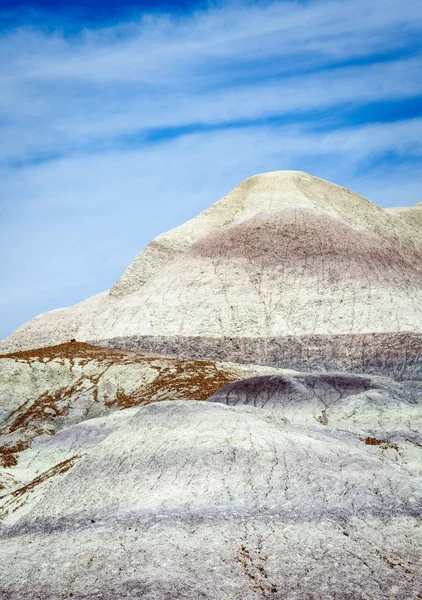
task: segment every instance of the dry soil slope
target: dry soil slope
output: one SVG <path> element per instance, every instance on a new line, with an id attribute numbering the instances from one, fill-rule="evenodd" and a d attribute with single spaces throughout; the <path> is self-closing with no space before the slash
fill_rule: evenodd
<path id="1" fill-rule="evenodd" d="M 393 216 L 396 220 L 398 222 L 404 223 L 411 235 L 415 239 L 417 239 L 422 229 L 422 202 L 420 202 L 414 206 L 410 207 L 401 207 L 389 208 L 385 209 L 387 213 Z"/>
<path id="2" fill-rule="evenodd" d="M 212 395 L 207 401 L 220 403 L 230 406 L 249 406 L 278 412 L 293 424 L 310 426 L 321 425 L 325 428 L 351 433 L 355 438 L 368 446 L 375 455 L 396 465 L 422 480 L 422 383 L 410 382 L 400 383 L 389 378 L 337 373 L 305 373 L 291 372 L 252 378 L 229 383 Z"/>
<path id="3" fill-rule="evenodd" d="M 277 373 L 276 369 L 230 364 L 140 355 L 133 352 L 97 347 L 83 343 L 69 343 L 0 356 L 0 469 L 0 487 L 8 488 L 20 481 L 26 481 L 32 477 L 32 472 L 23 470 L 19 461 L 20 454 L 38 437 L 52 436 L 62 429 L 93 418 L 105 416 L 115 411 L 154 401 L 180 399 L 204 400 L 228 382 L 255 375 Z"/>
<path id="4" fill-rule="evenodd" d="M 114 415 L 78 425 L 78 436 L 70 428 L 42 443 L 61 445 L 63 460 L 5 499 L 0 587 L 7 600 L 54 600 L 65 598 L 110 600 L 115 598 L 241 600 L 366 599 L 383 600 L 416 598 L 421 588 L 421 531 L 419 518 L 422 497 L 420 484 L 398 465 L 382 460 L 370 447 L 349 434 L 320 425 L 290 425 L 279 411 L 214 403 L 177 401 L 156 403 L 122 412 L 119 424 Z"/>
<path id="5" fill-rule="evenodd" d="M 313 369 L 318 368 L 391 373 L 399 377 L 416 377 L 420 371 L 422 312 L 422 230 L 418 221 L 393 211 L 388 212 L 349 190 L 300 172 L 282 171 L 257 176 L 243 182 L 228 195 L 192 220 L 154 240 L 134 261 L 111 290 L 71 308 L 42 315 L 26 324 L 2 343 L 3 348 L 13 349 L 60 342 L 72 338 L 151 351 Z M 418 206 L 412 211 L 419 216 Z"/>

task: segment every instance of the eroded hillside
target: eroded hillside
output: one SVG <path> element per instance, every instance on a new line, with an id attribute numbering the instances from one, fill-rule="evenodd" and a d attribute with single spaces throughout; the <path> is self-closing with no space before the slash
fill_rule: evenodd
<path id="1" fill-rule="evenodd" d="M 120 350 L 99 347 L 84 343 L 70 342 L 65 344 L 0 355 L 0 397 L 1 435 L 0 456 L 3 467 L 11 467 L 17 463 L 17 455 L 30 445 L 31 441 L 38 436 L 54 435 L 57 431 L 85 420 L 106 415 L 114 411 L 156 401 L 176 399 L 204 400 L 227 383 L 247 376 L 272 371 L 263 367 L 248 367 L 205 361 L 148 356 Z"/>
<path id="2" fill-rule="evenodd" d="M 277 171 L 248 178 L 226 196 L 193 219 L 158 237 L 140 253 L 112 288 L 73 307 L 46 313 L 25 324 L 0 344 L 5 351 L 48 345 L 75 338 L 79 340 L 141 351 L 209 360 L 232 360 L 306 370 L 318 368 L 315 363 L 319 362 L 329 370 L 364 372 L 412 378 L 421 374 L 422 334 L 422 230 L 420 226 L 420 207 L 399 211 L 387 211 L 348 189 L 298 171 Z"/>

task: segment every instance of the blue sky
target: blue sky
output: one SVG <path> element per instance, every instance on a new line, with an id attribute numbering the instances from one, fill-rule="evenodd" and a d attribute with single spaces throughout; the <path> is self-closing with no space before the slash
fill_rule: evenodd
<path id="1" fill-rule="evenodd" d="M 103 2 L 97 0 L 69 3 L 0 0 L 0 134 L 0 231 L 3 254 L 1 263 L 0 336 L 6 335 L 28 319 L 44 311 L 72 304 L 110 287 L 133 258 L 154 236 L 187 220 L 214 202 L 245 178 L 256 173 L 280 169 L 300 169 L 352 188 L 382 206 L 410 205 L 422 200 L 422 63 L 421 59 L 422 5 L 420 0 L 319 0 L 264 2 Z"/>

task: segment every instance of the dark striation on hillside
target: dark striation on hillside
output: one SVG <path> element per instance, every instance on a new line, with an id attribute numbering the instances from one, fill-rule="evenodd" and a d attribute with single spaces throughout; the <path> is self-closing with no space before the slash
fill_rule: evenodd
<path id="1" fill-rule="evenodd" d="M 388 376 L 401 380 L 422 379 L 422 333 L 389 333 L 346 335 L 326 335 L 290 336 L 263 338 L 239 338 L 225 337 L 221 338 L 162 336 L 131 336 L 99 341 L 106 346 L 162 355 L 188 357 L 197 359 L 262 364 L 280 368 L 315 371 L 340 371 Z"/>

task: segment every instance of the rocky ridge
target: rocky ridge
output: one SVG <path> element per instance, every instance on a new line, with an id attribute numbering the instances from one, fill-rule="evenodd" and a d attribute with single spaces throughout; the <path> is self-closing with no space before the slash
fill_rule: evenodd
<path id="1" fill-rule="evenodd" d="M 0 485 L 7 487 L 7 482 L 29 480 L 32 475 L 31 471 L 23 475 L 18 460 L 21 452 L 30 446 L 34 439 L 53 435 L 63 429 L 87 420 L 108 415 L 115 411 L 152 402 L 175 399 L 203 400 L 229 382 L 250 376 L 277 373 L 277 370 L 266 367 L 189 360 L 141 355 L 136 353 L 94 346 L 84 343 L 71 342 L 66 344 L 13 353 L 0 356 L 0 465 L 6 469 L 0 479 Z M 12 472 L 9 468 L 17 466 Z"/>
<path id="2" fill-rule="evenodd" d="M 251 178 L 193 220 L 157 238 L 135 259 L 112 289 L 71 308 L 57 310 L 34 319 L 1 343 L 0 368 L 0 492 L 1 600 L 199 600 L 405 600 L 421 598 L 422 580 L 422 381 L 422 206 L 383 210 L 349 190 L 299 172 L 275 172 Z"/>
<path id="3" fill-rule="evenodd" d="M 228 195 L 192 220 L 157 238 L 135 259 L 112 289 L 70 308 L 43 314 L 26 324 L 0 344 L 5 352 L 67 341 L 74 336 L 77 340 L 166 354 L 183 355 L 191 347 L 195 358 L 233 360 L 291 368 L 314 369 L 329 345 L 337 352 L 337 363 L 327 368 L 389 374 L 381 365 L 386 358 L 404 378 L 414 377 L 422 343 L 422 229 L 419 224 L 420 206 L 405 210 L 384 210 L 349 190 L 300 172 L 282 171 L 256 176 L 243 182 Z M 287 359 L 279 349 L 292 340 L 298 341 L 298 350 Z"/>

